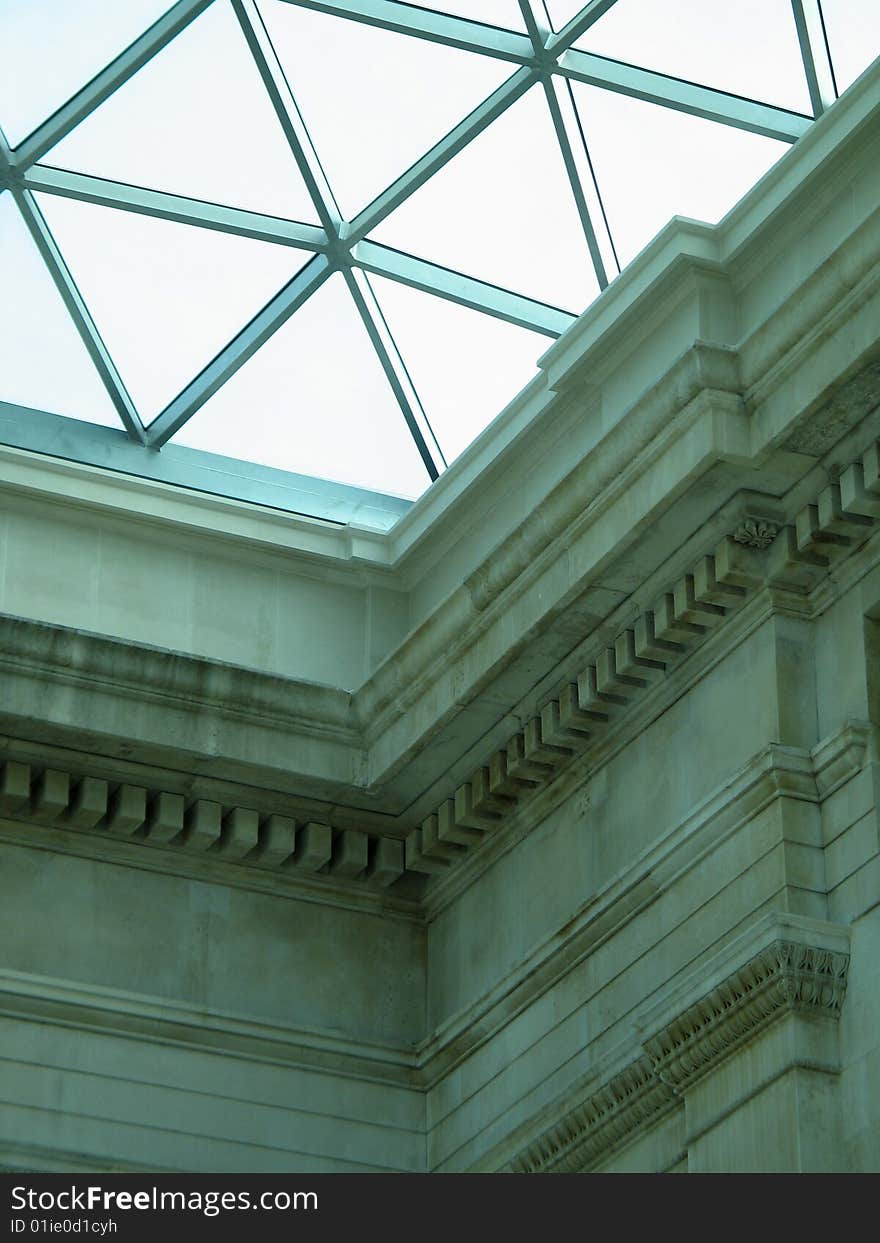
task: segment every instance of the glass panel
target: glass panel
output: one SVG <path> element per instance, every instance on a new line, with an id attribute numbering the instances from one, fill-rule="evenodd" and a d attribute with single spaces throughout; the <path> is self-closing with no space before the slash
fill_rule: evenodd
<path id="1" fill-rule="evenodd" d="M 3 274 L 3 295 L 0 299 L 0 399 L 107 426 L 122 427 L 119 418 L 13 200 L 9 193 L 0 195 L 0 270 Z"/>
<path id="2" fill-rule="evenodd" d="M 822 8 L 826 30 L 838 91 L 842 93 L 880 53 L 880 5 L 877 0 L 822 0 Z"/>
<path id="3" fill-rule="evenodd" d="M 713 0 L 662 0 L 620 0 L 574 44 L 579 48 L 801 112 L 810 113 L 809 97 L 790 0 Z"/>
<path id="4" fill-rule="evenodd" d="M 509 29 L 524 30 L 524 23 L 517 0 L 434 0 L 434 3 L 422 3 L 421 7 L 429 8 L 483 23 Z"/>
<path id="5" fill-rule="evenodd" d="M 238 23 L 227 0 L 211 6 L 47 155 L 44 163 L 102 177 L 309 222 L 317 222 L 317 216 Z"/>
<path id="6" fill-rule="evenodd" d="M 173 442 L 278 468 L 414 498 L 428 486 L 428 476 L 342 277 L 334 274 L 194 416 L 176 435 Z"/>
<path id="7" fill-rule="evenodd" d="M 387 321 L 423 403 L 433 429 L 448 462 L 458 456 L 537 372 L 536 360 L 552 345 L 549 338 L 384 278 L 369 277 Z"/>
<path id="8" fill-rule="evenodd" d="M 11 144 L 16 145 L 54 112 L 171 7 L 171 0 L 75 0 L 35 0 L 16 2 L 5 0 L 0 5 L 0 46 L 3 50 L 3 71 L 0 75 L 0 122 Z"/>
<path id="9" fill-rule="evenodd" d="M 788 149 L 788 144 L 576 82 L 573 90 L 621 264 L 631 260 L 675 214 L 715 224 Z"/>
<path id="10" fill-rule="evenodd" d="M 532 88 L 373 231 L 376 240 L 579 314 L 596 295 L 598 288 L 543 90 Z"/>
<path id="11" fill-rule="evenodd" d="M 266 0 L 260 8 L 342 213 L 350 219 L 429 149 L 509 76 L 513 67 L 507 63 L 364 24 L 302 9 L 278 0 Z"/>
<path id="12" fill-rule="evenodd" d="M 586 0 L 544 0 L 542 7 L 548 15 L 553 29 L 559 31 L 576 15 L 585 7 Z"/>
<path id="13" fill-rule="evenodd" d="M 312 256 L 307 252 L 59 197 L 39 195 L 40 205 L 85 300 L 143 419 L 149 420 L 164 407 Z"/>

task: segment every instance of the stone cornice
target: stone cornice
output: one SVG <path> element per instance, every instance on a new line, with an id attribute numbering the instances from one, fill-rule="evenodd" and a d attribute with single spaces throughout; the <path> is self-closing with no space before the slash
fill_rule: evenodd
<path id="1" fill-rule="evenodd" d="M 569 1108 L 504 1166 L 507 1172 L 534 1173 L 586 1172 L 636 1135 L 638 1131 L 659 1121 L 679 1097 L 722 1061 L 782 1016 L 796 1014 L 837 1021 L 844 1001 L 849 960 L 847 931 L 827 925 L 817 925 L 818 943 L 811 943 L 811 921 L 775 916 L 772 921 L 762 921 L 766 943 L 690 1005 L 665 1022 L 645 1039 L 637 1055 L 598 1087 L 593 1087 L 574 1108 Z M 713 970 L 711 961 L 697 973 L 703 978 Z"/>
<path id="2" fill-rule="evenodd" d="M 73 790 L 106 788 L 107 808 L 83 832 L 98 840 L 118 789 L 140 789 L 150 807 L 185 806 L 169 827 L 151 811 L 123 842 L 169 847 L 185 866 L 238 866 L 237 849 L 255 861 L 270 821 L 292 820 L 323 846 L 302 855 L 317 863 L 319 889 L 327 868 L 342 892 L 363 887 L 379 851 L 396 860 L 378 872 L 398 877 L 400 841 L 406 838 L 403 878 L 393 888 L 409 903 L 428 885 L 441 895 L 455 889 L 450 875 L 553 797 L 575 771 L 582 780 L 607 752 L 607 739 L 637 729 L 665 683 L 684 689 L 701 658 L 763 591 L 808 601 L 871 536 L 880 521 L 880 450 L 867 408 L 877 391 L 876 336 L 880 235 L 877 215 L 867 209 L 872 138 L 866 120 L 880 108 L 880 75 L 867 76 L 773 175 L 719 229 L 675 222 L 544 358 L 542 375 L 453 470 L 430 502 L 440 529 L 419 533 L 416 510 L 404 519 L 382 581 L 399 570 L 412 594 L 433 569 L 442 583 L 413 606 L 414 630 L 354 693 L 15 618 L 0 619 L 1 728 L 11 740 L 10 762 L 32 764 L 29 809 L 46 772 Z M 758 298 L 741 325 L 739 305 L 763 254 L 785 255 L 803 240 L 782 185 L 802 200 L 830 162 L 860 182 L 859 208 L 835 219 L 804 279 L 771 304 Z M 523 482 L 548 427 L 553 465 L 518 496 L 504 473 L 515 460 Z M 841 441 L 853 445 L 851 458 L 820 482 L 816 456 Z M 483 460 L 485 494 L 451 497 L 456 481 Z M 831 343 L 841 356 L 807 377 L 812 354 Z M 466 518 L 494 509 L 501 516 L 468 534 Z M 296 844 L 273 874 L 297 876 Z M 834 758 L 821 755 L 822 782 L 838 783 Z M 59 753 L 40 760 L 13 752 L 17 744 Z M 403 562 L 424 540 L 431 544 L 420 567 Z M 485 462 L 486 446 L 496 438 L 507 459 Z M 59 833 L 72 812 L 64 801 L 51 825 Z"/>
<path id="3" fill-rule="evenodd" d="M 405 1047 L 345 1039 L 337 1033 L 268 1023 L 245 1014 L 232 1014 L 202 1005 L 197 1006 L 120 990 L 0 969 L 0 1015 L 101 1032 L 269 1063 L 331 1073 L 400 1087 L 419 1088 L 421 1083 L 414 1053 Z"/>
<path id="4" fill-rule="evenodd" d="M 403 842 L 357 829 L 335 828 L 318 821 L 297 821 L 282 812 L 265 814 L 252 807 L 226 804 L 209 799 L 193 799 L 178 791 L 130 784 L 8 758 L 0 766 L 0 837 L 39 848 L 63 850 L 126 865 L 135 865 L 315 901 L 329 901 L 351 906 L 353 901 L 363 909 L 414 915 L 413 894 L 387 895 L 385 891 L 404 875 Z"/>
<path id="5" fill-rule="evenodd" d="M 766 585 L 804 591 L 817 585 L 829 570 L 871 537 L 880 519 L 880 442 L 874 442 L 811 502 L 799 509 L 792 524 L 780 524 L 746 516 L 731 534 L 658 598 L 654 608 L 642 613 L 588 664 L 557 698 L 548 701 L 536 715 L 406 838 L 406 868 L 442 876 L 499 827 L 507 814 L 571 762 L 573 756 L 588 754 L 601 744 L 603 733 L 618 715 L 636 711 L 640 699 L 744 604 L 749 594 Z M 820 756 L 824 769 L 832 765 L 831 757 Z M 826 783 L 837 781 L 831 771 Z"/>
<path id="6" fill-rule="evenodd" d="M 654 1075 L 676 1092 L 686 1090 L 717 1062 L 783 1012 L 807 1011 L 837 1020 L 845 994 L 849 955 L 781 939 L 762 951 L 645 1044 Z"/>
<path id="7" fill-rule="evenodd" d="M 708 796 L 681 822 L 672 826 L 626 868 L 597 890 L 582 910 L 566 926 L 538 946 L 486 994 L 438 1027 L 420 1056 L 430 1083 L 450 1072 L 514 1018 L 536 1002 L 621 928 L 655 902 L 659 895 L 703 863 L 729 839 L 780 798 L 816 803 L 821 801 L 811 754 L 803 749 L 770 744 Z M 849 722 L 816 749 L 846 757 L 848 778 L 860 770 L 865 754 L 863 743 L 873 728 L 864 722 Z M 429 892 L 424 905 L 429 918 L 438 911 L 434 892 Z M 691 1003 L 684 998 L 679 1009 Z"/>

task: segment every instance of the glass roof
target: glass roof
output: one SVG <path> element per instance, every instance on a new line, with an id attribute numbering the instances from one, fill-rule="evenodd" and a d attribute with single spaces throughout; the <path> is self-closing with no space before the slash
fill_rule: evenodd
<path id="1" fill-rule="evenodd" d="M 358 514 L 370 492 L 415 499 L 461 454 L 536 372 L 536 360 L 675 214 L 716 223 L 857 76 L 880 50 L 878 0 L 511 0 L 437 0 L 436 7 L 381 0 L 0 0 L 0 272 L 0 440 L 126 469 L 169 478 L 236 494 L 234 458 L 242 465 L 239 495 L 309 496 L 307 512 L 340 520 L 347 486 Z M 325 506 L 306 476 L 343 485 Z"/>

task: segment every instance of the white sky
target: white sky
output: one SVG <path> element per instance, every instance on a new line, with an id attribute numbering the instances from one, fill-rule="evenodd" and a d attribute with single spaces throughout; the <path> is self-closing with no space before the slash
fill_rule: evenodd
<path id="1" fill-rule="evenodd" d="M 310 222 L 317 218 L 228 1 L 217 1 L 43 159 L 48 164 Z M 148 422 L 300 267 L 310 253 L 43 194 L 40 206 L 141 415 Z M 429 481 L 340 275 L 333 277 L 204 407 L 175 438 L 178 443 L 404 495 L 417 496 Z M 344 216 L 352 217 L 514 71 L 507 63 L 311 12 L 274 0 L 260 0 L 261 10 Z M 541 88 L 534 87 L 376 229 L 374 239 L 580 314 L 599 292 Z M 621 261 L 628 262 L 675 213 L 716 222 L 787 148 L 785 144 L 576 83 L 573 92 Z M 578 47 L 802 111 L 809 104 L 788 0 L 620 0 L 578 43 Z M 380 278 L 372 278 L 376 294 L 446 457 L 453 459 L 527 382 L 550 339 Z M 4 73 L 0 80 L 0 126 L 15 145 L 169 6 L 164 0 L 0 0 Z M 112 426 L 117 417 L 8 193 L 0 196 L 0 398 Z M 841 91 L 864 69 L 880 48 L 879 0 L 823 0 L 829 39 Z M 523 31 L 517 0 L 455 0 L 446 11 Z M 580 8 L 579 0 L 547 0 L 557 30 Z"/>

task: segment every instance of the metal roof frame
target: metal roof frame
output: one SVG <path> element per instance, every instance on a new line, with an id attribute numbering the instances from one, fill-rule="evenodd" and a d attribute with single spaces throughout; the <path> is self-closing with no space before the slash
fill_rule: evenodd
<path id="1" fill-rule="evenodd" d="M 819 0 L 791 0 L 813 117 L 586 52 L 572 46 L 618 0 L 591 0 L 558 32 L 551 29 L 541 0 L 519 0 L 525 34 L 394 0 L 281 0 L 290 4 L 507 61 L 512 71 L 506 81 L 350 221 L 343 218 L 255 0 L 231 0 L 234 13 L 317 213 L 320 227 L 41 165 L 49 150 L 205 11 L 214 0 L 181 0 L 14 149 L 0 133 L 0 191 L 10 191 L 133 444 L 158 451 L 214 393 L 335 272 L 341 272 L 430 477 L 435 479 L 447 464 L 372 289 L 370 275 L 379 275 L 556 339 L 576 319 L 569 312 L 368 239 L 373 229 L 536 83 L 543 90 L 600 290 L 620 269 L 571 89 L 575 80 L 783 141 L 794 142 L 837 96 Z M 33 195 L 38 191 L 307 250 L 314 256 L 148 425 L 144 425 Z"/>

